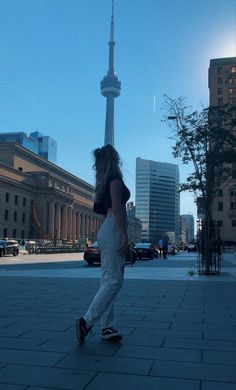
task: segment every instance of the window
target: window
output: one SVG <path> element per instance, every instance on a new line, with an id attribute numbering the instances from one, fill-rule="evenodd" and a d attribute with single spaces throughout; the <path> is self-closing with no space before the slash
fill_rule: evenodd
<path id="1" fill-rule="evenodd" d="M 218 202 L 218 211 L 223 211 L 223 202 Z"/>
<path id="2" fill-rule="evenodd" d="M 25 213 L 22 213 L 22 223 L 25 223 Z"/>
<path id="3" fill-rule="evenodd" d="M 218 98 L 218 104 L 221 105 L 223 104 L 223 99 L 222 98 Z"/>
<path id="4" fill-rule="evenodd" d="M 7 204 L 9 202 L 9 198 L 10 194 L 8 193 L 6 193 L 5 200 Z"/>
<path id="5" fill-rule="evenodd" d="M 23 207 L 27 206 L 26 205 L 26 198 L 24 196 L 23 201 Z"/>
<path id="6" fill-rule="evenodd" d="M 222 88 L 218 88 L 218 95 L 222 95 L 223 93 L 223 89 Z"/>
<path id="7" fill-rule="evenodd" d="M 230 78 L 229 80 L 229 84 L 235 84 L 236 82 L 236 78 Z"/>
<path id="8" fill-rule="evenodd" d="M 19 204 L 18 203 L 18 195 L 15 195 L 15 205 Z"/>
<path id="9" fill-rule="evenodd" d="M 223 227 L 223 220 L 219 220 L 218 219 L 217 224 L 219 227 Z"/>
<path id="10" fill-rule="evenodd" d="M 223 197 L 223 190 L 218 190 L 218 197 Z"/>
<path id="11" fill-rule="evenodd" d="M 14 211 L 14 220 L 16 223 L 17 219 L 17 213 L 18 212 Z"/>
<path id="12" fill-rule="evenodd" d="M 13 229 L 13 238 L 16 238 L 16 229 Z"/>
<path id="13" fill-rule="evenodd" d="M 25 233 L 23 229 L 21 232 L 21 238 L 24 238 L 24 233 Z"/>
<path id="14" fill-rule="evenodd" d="M 230 204 L 230 209 L 232 210 L 236 210 L 236 200 L 235 202 L 231 201 Z"/>
<path id="15" fill-rule="evenodd" d="M 230 209 L 232 210 L 236 210 L 236 191 L 231 190 L 230 193 Z"/>
<path id="16" fill-rule="evenodd" d="M 6 228 L 4 228 L 4 233 L 3 234 L 4 238 L 7 238 L 8 233 L 8 229 Z"/>
<path id="17" fill-rule="evenodd" d="M 4 218 L 7 222 L 9 214 L 8 209 L 7 208 L 6 210 L 5 208 Z"/>
<path id="18" fill-rule="evenodd" d="M 232 227 L 236 227 L 236 220 L 232 220 Z"/>
<path id="19" fill-rule="evenodd" d="M 232 73 L 236 73 L 236 66 L 232 66 L 231 71 Z"/>
<path id="20" fill-rule="evenodd" d="M 229 98 L 229 104 L 236 104 L 236 98 Z"/>
<path id="21" fill-rule="evenodd" d="M 218 69 L 218 74 L 223 74 L 223 68 L 222 67 L 218 67 L 217 71 Z"/>
<path id="22" fill-rule="evenodd" d="M 223 84 L 223 78 L 221 77 L 219 78 L 218 79 L 218 84 Z"/>

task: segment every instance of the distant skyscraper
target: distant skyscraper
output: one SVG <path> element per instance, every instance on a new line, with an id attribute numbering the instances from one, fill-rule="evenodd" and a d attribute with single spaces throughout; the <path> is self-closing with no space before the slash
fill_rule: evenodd
<path id="1" fill-rule="evenodd" d="M 156 242 L 160 233 L 168 233 L 171 237 L 175 236 L 175 240 L 179 240 L 179 212 L 180 208 L 179 189 L 179 170 L 178 165 L 168 163 L 164 163 L 138 158 L 136 160 L 136 217 L 140 219 L 142 223 L 142 240 Z"/>
<path id="2" fill-rule="evenodd" d="M 219 106 L 227 104 L 236 106 L 236 57 L 231 57 L 229 58 L 210 59 L 209 78 L 209 102 L 211 106 Z M 212 208 L 213 219 L 218 222 L 219 227 L 222 240 L 226 242 L 235 242 L 236 234 L 236 161 L 232 165 L 232 176 L 227 181 L 227 182 L 218 189 L 217 194 L 213 202 L 213 210 Z"/>
<path id="3" fill-rule="evenodd" d="M 0 133 L 0 142 L 12 142 L 17 143 L 21 145 L 31 151 L 41 156 L 54 163 L 56 163 L 57 153 L 57 142 L 52 138 L 48 136 L 44 136 L 44 135 L 38 132 L 32 132 L 29 136 L 24 132 L 10 132 L 6 133 Z"/>
<path id="4" fill-rule="evenodd" d="M 38 143 L 38 154 L 41 156 L 54 163 L 56 163 L 57 157 L 57 143 L 54 139 L 49 136 L 46 136 L 41 133 L 36 131 L 30 134 L 30 137 L 36 139 Z"/>
<path id="5" fill-rule="evenodd" d="M 186 237 L 187 243 L 192 243 L 194 240 L 194 219 L 193 215 L 189 214 L 184 214 L 180 216 L 181 220 L 181 221 L 185 226 L 186 233 Z"/>
<path id="6" fill-rule="evenodd" d="M 106 113 L 105 134 L 104 145 L 109 144 L 114 145 L 114 99 L 120 95 L 121 87 L 121 83 L 115 73 L 114 66 L 114 48 L 115 44 L 114 37 L 114 0 L 112 0 L 112 11 L 110 31 L 109 52 L 109 68 L 107 74 L 100 83 L 101 87 L 101 94 L 107 99 L 106 106 Z"/>

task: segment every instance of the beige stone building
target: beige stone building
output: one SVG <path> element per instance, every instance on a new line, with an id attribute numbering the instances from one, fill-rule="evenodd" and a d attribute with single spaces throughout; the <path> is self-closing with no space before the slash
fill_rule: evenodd
<path id="1" fill-rule="evenodd" d="M 209 76 L 209 83 L 210 105 L 216 106 L 220 106 L 224 104 L 236 105 L 236 57 L 229 58 L 213 59 L 210 61 Z M 215 198 L 213 206 L 213 219 L 219 222 L 222 240 L 226 242 L 236 242 L 236 160 L 232 165 L 232 175 L 228 182 L 218 189 L 216 198 Z"/>
<path id="2" fill-rule="evenodd" d="M 89 239 L 94 240 L 103 218 L 93 212 L 93 201 L 94 187 L 86 182 L 66 171 L 54 164 L 18 144 L 16 143 L 0 143 L 0 238 L 8 237 L 11 238 L 33 238 L 54 240 L 55 244 L 64 241 L 78 240 L 83 243 Z"/>

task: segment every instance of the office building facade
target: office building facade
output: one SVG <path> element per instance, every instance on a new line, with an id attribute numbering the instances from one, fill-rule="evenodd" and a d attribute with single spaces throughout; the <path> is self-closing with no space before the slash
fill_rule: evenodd
<path id="1" fill-rule="evenodd" d="M 136 162 L 136 217 L 142 221 L 142 232 L 141 237 L 142 241 L 148 241 L 156 243 L 163 234 L 173 237 L 177 243 L 179 239 L 179 212 L 180 208 L 179 185 L 179 170 L 178 165 L 153 161 L 144 159 L 137 157 Z"/>
<path id="2" fill-rule="evenodd" d="M 185 243 L 186 243 L 190 244 L 194 242 L 194 219 L 193 215 L 189 214 L 182 214 L 180 217 L 181 222 L 180 225 L 181 225 L 183 230 L 185 233 Z M 183 242 L 183 239 L 182 240 Z"/>
<path id="3" fill-rule="evenodd" d="M 236 57 L 232 57 L 230 58 L 210 59 L 209 76 L 209 103 L 211 106 L 232 105 L 236 106 Z M 216 189 L 216 196 L 213 202 L 213 206 L 212 210 L 213 216 L 213 220 L 217 221 L 220 228 L 221 239 L 226 243 L 231 243 L 236 241 L 236 160 L 232 165 L 232 174 L 227 183 L 224 183 L 220 188 Z M 236 135 L 236 128 L 235 133 Z"/>

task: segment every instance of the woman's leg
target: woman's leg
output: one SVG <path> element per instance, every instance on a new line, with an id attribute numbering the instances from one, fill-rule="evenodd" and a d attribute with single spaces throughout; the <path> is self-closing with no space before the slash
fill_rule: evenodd
<path id="1" fill-rule="evenodd" d="M 123 283 L 124 267 L 125 261 L 123 257 L 119 256 L 118 251 L 120 239 L 118 230 L 114 222 L 114 216 L 108 216 L 101 228 L 98 236 L 99 246 L 101 250 L 101 273 L 102 271 L 100 287 L 84 317 L 86 322 L 89 326 L 93 326 L 98 319 L 102 318 L 102 328 L 113 326 L 114 322 L 113 301 L 120 289 Z"/>

